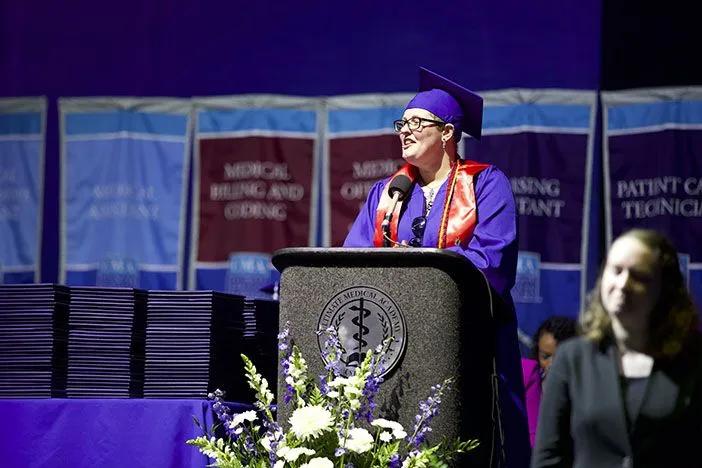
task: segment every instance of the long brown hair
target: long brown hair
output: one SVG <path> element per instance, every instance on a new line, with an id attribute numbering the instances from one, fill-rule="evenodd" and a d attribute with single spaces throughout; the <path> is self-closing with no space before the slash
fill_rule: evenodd
<path id="1" fill-rule="evenodd" d="M 655 356 L 674 356 L 681 350 L 687 337 L 697 324 L 697 313 L 680 271 L 677 252 L 669 240 L 658 232 L 647 229 L 634 229 L 624 233 L 616 239 L 631 237 L 638 240 L 657 255 L 657 265 L 660 270 L 661 289 L 657 302 L 650 315 L 648 335 L 648 352 Z M 606 263 L 606 259 L 594 288 L 589 297 L 587 306 L 580 316 L 580 323 L 582 334 L 591 340 L 598 342 L 611 335 L 611 320 L 601 301 L 601 289 L 602 277 Z"/>

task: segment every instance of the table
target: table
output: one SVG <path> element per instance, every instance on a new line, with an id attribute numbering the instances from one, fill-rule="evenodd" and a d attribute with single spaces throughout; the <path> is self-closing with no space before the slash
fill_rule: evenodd
<path id="1" fill-rule="evenodd" d="M 149 399 L 0 399 L 0 465 L 4 468 L 147 468 L 204 468 L 210 461 L 195 448 L 185 444 L 185 440 L 202 435 L 202 430 L 193 423 L 193 415 L 208 429 L 216 419 L 207 400 Z M 252 408 L 248 405 L 231 403 L 233 413 Z"/>

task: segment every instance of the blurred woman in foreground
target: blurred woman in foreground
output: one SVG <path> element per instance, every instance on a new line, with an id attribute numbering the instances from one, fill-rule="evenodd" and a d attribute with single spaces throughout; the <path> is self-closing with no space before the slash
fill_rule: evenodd
<path id="1" fill-rule="evenodd" d="M 624 233 L 612 245 L 587 309 L 581 317 L 582 336 L 561 344 L 545 384 L 532 467 L 685 467 L 700 466 L 698 445 L 702 439 L 702 347 L 696 328 L 697 315 L 679 269 L 677 253 L 668 240 L 654 231 L 637 229 Z"/>

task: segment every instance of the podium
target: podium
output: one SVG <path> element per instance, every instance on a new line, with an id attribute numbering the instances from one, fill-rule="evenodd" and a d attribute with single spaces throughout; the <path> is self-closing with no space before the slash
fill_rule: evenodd
<path id="1" fill-rule="evenodd" d="M 387 371 L 377 399 L 379 417 L 396 420 L 411 434 L 420 402 L 430 395 L 430 387 L 452 377 L 456 379 L 452 390 L 444 394 L 439 415 L 432 420 L 429 442 L 436 443 L 447 437 L 478 438 L 480 447 L 469 455 L 469 465 L 488 466 L 497 432 L 498 419 L 495 368 L 495 327 L 506 309 L 505 304 L 491 288 L 483 274 L 462 256 L 447 250 L 419 248 L 383 248 L 361 249 L 339 248 L 291 248 L 277 251 L 272 260 L 281 273 L 279 327 L 288 323 L 291 335 L 308 363 L 311 377 L 325 373 L 320 351 L 326 335 L 317 336 L 316 330 L 332 327 L 338 330 L 347 369 L 351 372 L 367 350 L 373 348 L 389 336 L 393 337 L 385 366 Z M 279 421 L 288 421 L 287 407 L 279 406 Z M 278 382 L 278 395 L 283 396 L 285 386 Z"/>

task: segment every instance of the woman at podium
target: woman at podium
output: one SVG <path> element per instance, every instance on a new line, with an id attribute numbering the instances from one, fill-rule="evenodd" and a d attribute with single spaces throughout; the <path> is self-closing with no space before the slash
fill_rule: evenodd
<path id="1" fill-rule="evenodd" d="M 515 282 L 518 247 L 515 203 L 509 179 L 495 166 L 465 159 L 458 154 L 458 144 L 463 132 L 477 139 L 481 137 L 483 101 L 480 96 L 449 80 L 421 67 L 419 92 L 407 105 L 401 119 L 394 121 L 394 128 L 400 139 L 405 164 L 392 176 L 378 182 L 373 186 L 344 243 L 344 247 L 428 247 L 448 249 L 463 255 L 484 273 L 489 283 L 513 309 L 510 291 Z M 513 312 L 511 319 L 497 327 L 497 348 L 495 360 L 498 373 L 500 410 L 504 443 L 499 449 L 508 461 L 500 466 L 519 467 L 528 466 L 530 450 L 515 318 Z"/>
<path id="2" fill-rule="evenodd" d="M 405 164 L 394 176 L 376 183 L 372 188 L 344 243 L 345 247 L 400 246 L 446 248 L 465 256 L 484 273 L 495 290 L 507 297 L 514 284 L 518 251 L 517 242 L 516 209 L 510 183 L 504 173 L 494 166 L 464 159 L 457 153 L 462 131 L 477 139 L 481 138 L 483 101 L 478 95 L 428 70 L 420 68 L 420 91 L 408 104 L 401 119 L 394 121 L 394 128 L 400 139 Z M 394 207 L 388 189 L 401 176 L 405 176 L 409 181 L 400 200 Z M 383 229 L 383 221 L 391 210 L 388 224 Z"/>

